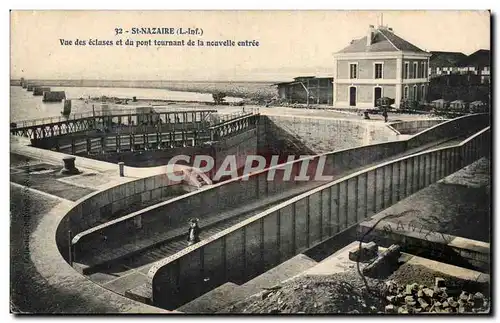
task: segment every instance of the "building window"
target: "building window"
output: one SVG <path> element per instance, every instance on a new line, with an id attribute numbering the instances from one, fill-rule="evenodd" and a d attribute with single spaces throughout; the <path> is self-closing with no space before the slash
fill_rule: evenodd
<path id="1" fill-rule="evenodd" d="M 352 79 L 357 79 L 358 65 L 357 63 L 349 63 L 349 78 Z"/>
<path id="2" fill-rule="evenodd" d="M 417 78 L 418 76 L 417 71 L 418 73 L 418 64 L 419 63 L 415 62 L 413 64 L 413 75 L 412 73 L 413 77 L 411 78 Z"/>
<path id="3" fill-rule="evenodd" d="M 408 79 L 409 77 L 409 62 L 405 62 L 404 67 L 404 73 L 403 77 L 404 79 Z"/>
<path id="4" fill-rule="evenodd" d="M 408 93 L 409 89 L 408 86 L 405 86 L 404 89 L 403 97 L 404 99 L 408 99 Z"/>
<path id="5" fill-rule="evenodd" d="M 421 65 L 420 74 L 420 78 L 424 78 L 426 77 L 425 74 L 425 62 L 422 62 Z"/>
<path id="6" fill-rule="evenodd" d="M 375 63 L 374 66 L 374 78 L 377 79 L 382 79 L 383 77 L 383 63 Z"/>
<path id="7" fill-rule="evenodd" d="M 414 101 L 418 101 L 418 89 L 416 85 L 414 85 L 413 88 L 413 97 Z"/>
<path id="8" fill-rule="evenodd" d="M 425 89 L 425 85 L 422 85 L 421 88 L 422 101 L 425 101 L 426 96 Z"/>

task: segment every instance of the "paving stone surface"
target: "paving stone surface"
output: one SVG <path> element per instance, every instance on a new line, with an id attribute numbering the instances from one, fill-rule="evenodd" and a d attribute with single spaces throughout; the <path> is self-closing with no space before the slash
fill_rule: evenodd
<path id="1" fill-rule="evenodd" d="M 59 181 L 59 179 L 69 180 L 72 176 L 62 175 L 60 174 L 61 166 L 43 162 L 35 163 L 31 160 L 27 160 L 25 161 L 19 160 L 15 167 L 11 167 L 10 181 L 24 186 L 45 192 L 68 200 L 75 201 L 95 191 L 95 189 L 73 185 L 66 182 Z"/>
<path id="2" fill-rule="evenodd" d="M 18 313 L 34 313 L 38 314 L 61 313 L 165 313 L 165 311 L 136 302 L 118 295 L 102 288 L 80 275 L 63 260 L 54 242 L 55 230 L 62 214 L 68 211 L 73 203 L 35 193 L 19 186 L 11 185 L 10 189 L 11 217 L 11 256 L 10 260 L 11 282 L 11 312 Z"/>

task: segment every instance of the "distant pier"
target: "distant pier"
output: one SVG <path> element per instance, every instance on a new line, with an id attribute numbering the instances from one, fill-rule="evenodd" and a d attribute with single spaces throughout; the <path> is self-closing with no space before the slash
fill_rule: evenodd
<path id="1" fill-rule="evenodd" d="M 33 95 L 38 96 L 42 96 L 44 92 L 49 92 L 52 90 L 48 87 L 35 87 L 33 91 Z"/>
<path id="2" fill-rule="evenodd" d="M 42 101 L 45 102 L 61 102 L 61 101 L 66 99 L 65 91 L 49 91 L 47 92 L 43 92 L 43 97 Z"/>

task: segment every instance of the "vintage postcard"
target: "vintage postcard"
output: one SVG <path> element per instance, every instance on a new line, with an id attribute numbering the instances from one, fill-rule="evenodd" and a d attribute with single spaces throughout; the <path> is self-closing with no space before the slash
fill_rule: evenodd
<path id="1" fill-rule="evenodd" d="M 336 11 L 332 10 L 230 11 L 103 11 L 12 10 L 10 16 L 10 312 L 16 314 L 277 314 L 350 314 L 354 315 L 487 314 L 492 313 L 491 271 L 491 11 Z"/>

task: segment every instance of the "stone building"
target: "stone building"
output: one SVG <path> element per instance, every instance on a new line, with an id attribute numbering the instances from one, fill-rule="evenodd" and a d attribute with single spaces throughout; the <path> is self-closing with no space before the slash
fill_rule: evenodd
<path id="1" fill-rule="evenodd" d="M 429 74 L 431 78 L 446 75 L 458 74 L 463 75 L 476 75 L 481 84 L 490 83 L 490 64 L 491 66 L 490 57 L 491 55 L 489 50 L 481 49 L 468 56 L 462 53 L 456 52 L 445 52 L 431 51 Z"/>
<path id="2" fill-rule="evenodd" d="M 290 82 L 284 82 L 273 84 L 277 86 L 278 94 L 280 99 L 290 103 L 324 104 L 332 105 L 332 88 L 333 78 L 329 77 L 302 76 L 294 78 L 294 80 Z"/>
<path id="3" fill-rule="evenodd" d="M 437 77 L 443 75 L 447 75 L 459 72 L 458 71 L 458 63 L 468 57 L 466 55 L 460 52 L 434 51 L 430 51 L 431 55 L 429 63 L 429 77 Z"/>
<path id="4" fill-rule="evenodd" d="M 425 102 L 429 84 L 428 71 L 430 53 L 423 50 L 394 34 L 393 29 L 386 26 L 374 27 L 370 25 L 367 36 L 351 41 L 349 46 L 334 54 L 334 83 L 333 106 L 341 108 L 349 107 L 366 108 L 374 107 L 377 99 L 381 97 L 388 97 L 396 100 L 394 106 L 398 109 L 403 99 L 421 102 Z"/>
<path id="5" fill-rule="evenodd" d="M 462 74 L 468 74 L 477 75 L 480 79 L 481 84 L 490 84 L 490 77 L 491 55 L 489 50 L 482 49 L 473 53 L 462 60 L 457 64 L 459 67 L 459 72 Z"/>

